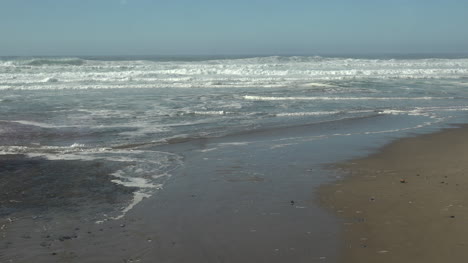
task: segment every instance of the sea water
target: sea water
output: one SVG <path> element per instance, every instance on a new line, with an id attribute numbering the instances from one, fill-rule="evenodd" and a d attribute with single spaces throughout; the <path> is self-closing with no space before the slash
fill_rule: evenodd
<path id="1" fill-rule="evenodd" d="M 172 145 L 203 139 L 222 138 L 259 131 L 272 131 L 314 125 L 314 131 L 306 136 L 300 133 L 282 135 L 267 144 L 271 150 L 313 141 L 335 147 L 316 160 L 317 164 L 354 157 L 339 146 L 345 137 L 355 137 L 363 149 L 377 138 L 383 143 L 387 139 L 445 127 L 450 123 L 465 122 L 468 109 L 468 57 L 429 57 L 369 58 L 301 56 L 272 57 L 183 57 L 169 58 L 147 57 L 87 57 L 1 58 L 0 63 L 0 155 L 20 154 L 27 157 L 54 160 L 98 161 L 118 164 L 110 182 L 132 188 L 134 198 L 110 218 L 119 219 L 143 199 L 155 194 L 184 162 L 184 153 L 170 150 Z M 232 142 L 217 146 L 237 146 L 243 142 Z M 215 147 L 201 150 L 214 151 Z"/>

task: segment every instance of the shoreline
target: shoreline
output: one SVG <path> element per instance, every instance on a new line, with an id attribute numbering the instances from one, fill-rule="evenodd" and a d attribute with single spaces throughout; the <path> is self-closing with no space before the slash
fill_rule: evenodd
<path id="1" fill-rule="evenodd" d="M 5 241 L 0 246 L 0 261 L 11 262 L 217 262 L 334 262 L 338 251 L 338 223 L 333 216 L 322 209 L 314 201 L 314 191 L 310 187 L 318 187 L 329 180 L 328 176 L 320 171 L 318 164 L 311 164 L 311 160 L 328 157 L 323 153 L 332 150 L 324 148 L 331 143 L 325 140 L 300 141 L 295 137 L 290 141 L 284 141 L 285 135 L 303 138 L 310 136 L 316 127 L 299 127 L 286 130 L 272 131 L 205 140 L 192 141 L 148 149 L 153 151 L 170 150 L 174 153 L 183 153 L 184 165 L 175 170 L 163 189 L 153 196 L 146 198 L 118 220 L 107 220 L 101 224 L 82 211 L 75 213 L 56 213 L 41 215 L 12 216 L 0 221 L 0 233 Z M 324 151 L 314 151 L 312 157 L 310 150 L 313 146 Z"/>
<path id="2" fill-rule="evenodd" d="M 434 133 L 399 139 L 384 146 L 377 152 L 366 157 L 336 164 L 335 168 L 348 175 L 344 178 L 321 187 L 318 192 L 319 202 L 327 209 L 343 220 L 343 244 L 339 261 L 348 263 L 357 262 L 463 262 L 468 256 L 466 249 L 468 245 L 468 227 L 464 223 L 468 216 L 468 161 L 468 125 L 460 125 Z"/>

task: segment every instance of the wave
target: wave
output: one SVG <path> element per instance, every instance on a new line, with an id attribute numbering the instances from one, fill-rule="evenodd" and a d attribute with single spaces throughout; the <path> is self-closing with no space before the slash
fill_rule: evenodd
<path id="1" fill-rule="evenodd" d="M 298 117 L 313 116 L 332 115 L 341 113 L 343 112 L 337 111 L 318 111 L 314 112 L 301 112 L 283 113 L 278 113 L 274 116 L 281 117 Z"/>
<path id="2" fill-rule="evenodd" d="M 49 77 L 42 80 L 44 81 L 41 82 L 48 83 L 53 83 L 58 82 L 58 79 Z"/>
<path id="3" fill-rule="evenodd" d="M 311 101 L 315 100 L 318 101 L 327 101 L 348 100 L 422 100 L 445 99 L 454 99 L 454 97 L 317 97 L 319 96 L 311 97 L 283 97 L 261 96 L 246 95 L 242 97 L 246 100 L 261 101 L 295 101 L 293 100 L 302 101 L 300 100 Z"/>
<path id="4" fill-rule="evenodd" d="M 22 120 L 0 120 L 0 122 L 5 122 L 16 123 L 29 126 L 33 126 L 43 128 L 49 129 L 62 128 L 67 128 L 76 127 L 74 126 L 58 125 L 54 125 L 46 123 L 38 122 L 34 121 Z"/>
<path id="5" fill-rule="evenodd" d="M 203 61 L 166 61 L 118 60 L 114 61 L 92 60 L 87 60 L 79 58 L 40 58 L 0 61 L 0 90 L 9 89 L 18 90 L 65 89 L 145 88 L 270 88 L 297 87 L 315 89 L 320 88 L 341 89 L 340 81 L 391 80 L 450 79 L 453 86 L 464 86 L 468 77 L 468 59 L 403 59 L 399 60 L 309 57 L 257 57 L 253 58 L 230 59 Z"/>
<path id="6" fill-rule="evenodd" d="M 87 61 L 79 58 L 34 58 L 32 59 L 21 59 L 9 61 L 8 60 L 7 65 L 23 66 L 21 65 L 30 66 L 53 66 L 57 65 L 72 66 L 80 66 L 85 64 L 86 62 Z"/>

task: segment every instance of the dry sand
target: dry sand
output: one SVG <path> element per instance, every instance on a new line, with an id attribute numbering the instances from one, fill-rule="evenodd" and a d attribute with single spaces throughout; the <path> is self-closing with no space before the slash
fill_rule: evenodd
<path id="1" fill-rule="evenodd" d="M 426 263 L 437 262 L 468 262 L 468 125 L 455 129 L 447 129 L 438 133 L 402 139 L 388 145 L 379 152 L 370 156 L 338 165 L 338 168 L 351 175 L 342 180 L 321 189 L 321 200 L 325 206 L 331 209 L 344 219 L 344 235 L 343 252 L 340 262 L 352 263 L 385 262 L 413 263 L 422 262 Z"/>

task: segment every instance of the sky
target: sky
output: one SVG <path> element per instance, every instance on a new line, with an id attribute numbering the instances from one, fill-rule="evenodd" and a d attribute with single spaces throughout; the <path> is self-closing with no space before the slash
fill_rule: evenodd
<path id="1" fill-rule="evenodd" d="M 462 0 L 268 0 L 50 0 L 0 0 L 0 56 L 67 55 L 287 55 L 355 54 L 424 53 L 468 53 L 468 0 Z"/>

